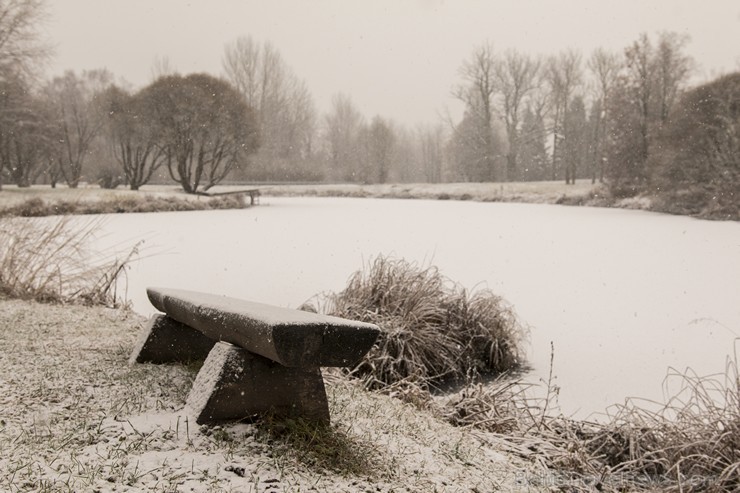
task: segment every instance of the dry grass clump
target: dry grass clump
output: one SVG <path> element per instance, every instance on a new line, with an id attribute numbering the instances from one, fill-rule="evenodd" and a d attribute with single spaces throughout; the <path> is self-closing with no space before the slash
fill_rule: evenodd
<path id="1" fill-rule="evenodd" d="M 740 491 L 740 382 L 736 358 L 728 362 L 725 373 L 717 376 L 700 377 L 689 371 L 682 373 L 671 371 L 666 381 L 672 383 L 677 380 L 680 385 L 664 405 L 634 399 L 613 408 L 611 413 L 598 422 L 576 421 L 554 413 L 550 402 L 558 391 L 549 381 L 547 397 L 540 399 L 529 397 L 526 391 L 529 385 L 510 380 L 497 380 L 491 384 L 470 386 L 447 399 L 437 410 L 438 415 L 455 425 L 481 430 L 507 443 L 510 452 L 540 463 L 554 473 L 551 480 L 570 491 L 642 491 L 709 492 Z"/>
<path id="2" fill-rule="evenodd" d="M 737 358 L 727 362 L 725 374 L 703 377 L 688 371 L 681 373 L 672 370 L 666 381 L 679 380 L 680 388 L 660 409 L 633 399 L 616 409 L 592 446 L 591 454 L 595 456 L 603 455 L 613 473 L 641 474 L 662 477 L 667 482 L 664 491 L 740 491 L 740 379 L 738 375 Z"/>
<path id="3" fill-rule="evenodd" d="M 382 388 L 398 382 L 416 383 L 424 388 L 452 379 L 457 379 L 476 374 L 503 372 L 516 367 L 521 363 L 520 347 L 525 331 L 509 305 L 501 298 L 486 290 L 470 293 L 441 275 L 436 267 L 422 267 L 404 260 L 378 256 L 365 270 L 354 273 L 346 288 L 340 292 L 321 296 L 318 303 L 323 312 L 333 315 L 377 324 L 381 329 L 381 334 L 373 348 L 358 366 L 351 371 L 353 375 L 366 379 L 369 388 Z"/>
<path id="4" fill-rule="evenodd" d="M 64 216 L 59 218 L 24 219 L 20 218 L 0 220 L 0 294 L 9 297 L 49 302 L 79 303 L 115 306 L 119 302 L 116 291 L 118 278 L 125 272 L 126 266 L 137 253 L 138 245 L 119 257 L 101 257 L 88 250 L 89 242 L 100 225 L 100 220 L 83 221 Z"/>

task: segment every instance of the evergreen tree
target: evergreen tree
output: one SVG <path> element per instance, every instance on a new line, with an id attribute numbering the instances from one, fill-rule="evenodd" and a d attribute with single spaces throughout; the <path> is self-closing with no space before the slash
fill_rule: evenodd
<path id="1" fill-rule="evenodd" d="M 525 181 L 538 181 L 548 179 L 548 175 L 549 157 L 547 152 L 546 139 L 546 131 L 544 122 L 542 116 L 534 112 L 529 105 L 524 112 L 521 134 L 521 144 L 519 157 L 521 169 L 521 179 Z"/>
<path id="2" fill-rule="evenodd" d="M 585 164 L 588 146 L 588 124 L 587 124 L 585 103 L 582 97 L 578 95 L 573 98 L 568 106 L 565 118 L 566 122 L 564 128 L 566 131 L 563 141 L 563 156 L 566 184 L 574 184 L 577 177 L 581 174 Z"/>

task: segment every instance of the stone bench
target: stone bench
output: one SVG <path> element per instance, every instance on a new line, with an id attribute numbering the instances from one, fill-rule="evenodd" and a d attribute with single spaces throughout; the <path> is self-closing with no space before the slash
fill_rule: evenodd
<path id="1" fill-rule="evenodd" d="M 248 195 L 250 198 L 250 205 L 254 206 L 259 203 L 259 198 L 261 195 L 260 189 L 247 189 L 243 190 L 237 190 L 221 192 L 206 192 L 200 191 L 195 194 L 210 197 L 215 197 L 229 195 Z"/>
<path id="2" fill-rule="evenodd" d="M 184 290 L 149 288 L 147 294 L 153 306 L 163 313 L 151 318 L 142 333 L 130 359 L 132 363 L 167 363 L 205 360 L 188 395 L 186 407 L 195 415 L 197 424 L 209 424 L 243 419 L 267 412 L 273 412 L 280 415 L 299 416 L 314 422 L 329 423 L 329 411 L 320 367 L 355 366 L 373 345 L 380 331 L 375 325 L 220 296 Z"/>

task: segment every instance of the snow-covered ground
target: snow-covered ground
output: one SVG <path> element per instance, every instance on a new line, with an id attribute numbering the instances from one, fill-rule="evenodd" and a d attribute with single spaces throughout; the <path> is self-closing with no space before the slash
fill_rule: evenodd
<path id="1" fill-rule="evenodd" d="M 328 198 L 263 198 L 260 206 L 245 210 L 120 215 L 107 217 L 97 248 L 121 247 L 145 237 L 143 256 L 129 271 L 127 295 L 137 312 L 148 314 L 154 311 L 144 295 L 146 286 L 172 287 L 205 291 L 294 308 L 321 291 L 342 289 L 349 275 L 380 253 L 438 266 L 444 274 L 470 288 L 488 287 L 512 302 L 523 321 L 531 326 L 531 344 L 528 352 L 535 380 L 548 374 L 551 340 L 555 348 L 554 373 L 561 388 L 559 401 L 564 412 L 582 417 L 631 396 L 663 399 L 663 380 L 669 367 L 681 370 L 689 367 L 700 374 L 720 372 L 740 332 L 740 223 L 714 222 L 637 211 L 545 205 L 416 200 Z"/>

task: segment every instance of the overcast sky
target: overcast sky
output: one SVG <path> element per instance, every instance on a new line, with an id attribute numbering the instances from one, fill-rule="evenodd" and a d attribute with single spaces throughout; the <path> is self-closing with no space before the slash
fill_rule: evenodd
<path id="1" fill-rule="evenodd" d="M 542 0 L 484 1 L 462 0 L 190 0 L 50 0 L 46 34 L 57 50 L 48 75 L 60 75 L 65 69 L 84 70 L 104 67 L 138 87 L 150 83 L 152 66 L 156 57 L 168 57 L 171 65 L 181 73 L 205 71 L 221 76 L 221 61 L 225 45 L 246 34 L 258 41 L 271 41 L 297 75 L 306 81 L 321 112 L 328 110 L 332 95 L 341 92 L 348 94 L 367 118 L 378 114 L 408 125 L 434 121 L 447 106 L 455 113 L 456 103 L 449 97 L 452 86 L 459 81 L 458 68 L 477 45 L 490 40 L 496 50 L 517 49 L 525 53 L 547 55 L 569 48 L 578 48 L 586 56 L 597 46 L 620 51 L 643 32 L 674 31 L 692 36 L 687 52 L 700 64 L 695 80 L 703 82 L 714 75 L 740 69 L 740 0 Z"/>

